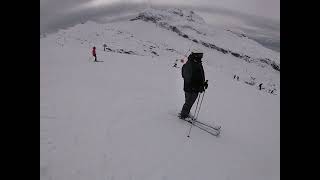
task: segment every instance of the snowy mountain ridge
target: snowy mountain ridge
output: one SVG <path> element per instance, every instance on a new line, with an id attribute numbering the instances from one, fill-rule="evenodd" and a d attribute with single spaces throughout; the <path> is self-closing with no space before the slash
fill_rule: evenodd
<path id="1" fill-rule="evenodd" d="M 186 22 L 198 24 L 204 24 L 205 22 L 203 18 L 198 15 L 193 12 L 195 11 L 188 11 L 176 8 L 172 8 L 167 10 L 159 10 L 151 8 L 148 8 L 142 12 L 135 18 L 131 19 L 133 20 L 142 19 L 146 21 L 151 21 L 155 23 L 168 22 L 168 21 L 172 22 L 185 24 Z"/>
<path id="2" fill-rule="evenodd" d="M 270 66 L 275 70 L 280 71 L 280 58 L 278 53 L 266 48 L 254 41 L 250 39 L 242 33 L 237 33 L 228 29 L 229 30 L 222 30 L 216 29 L 212 31 L 212 28 L 207 25 L 203 19 L 192 11 L 188 11 L 175 8 L 166 10 L 158 10 L 150 8 L 142 12 L 135 18 L 131 19 L 131 21 L 140 20 L 157 24 L 158 26 L 172 31 L 176 33 L 180 36 L 187 39 L 204 46 L 218 51 L 225 54 L 229 54 L 236 57 L 244 60 L 250 63 L 255 63 L 261 67 Z"/>

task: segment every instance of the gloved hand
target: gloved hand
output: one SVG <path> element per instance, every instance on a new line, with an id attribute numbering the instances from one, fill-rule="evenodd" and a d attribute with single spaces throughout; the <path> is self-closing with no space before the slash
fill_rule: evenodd
<path id="1" fill-rule="evenodd" d="M 205 90 L 206 89 L 208 88 L 208 80 L 206 80 L 203 85 Z"/>
<path id="2" fill-rule="evenodd" d="M 199 90 L 200 93 L 204 92 L 205 90 L 204 86 L 201 86 Z"/>

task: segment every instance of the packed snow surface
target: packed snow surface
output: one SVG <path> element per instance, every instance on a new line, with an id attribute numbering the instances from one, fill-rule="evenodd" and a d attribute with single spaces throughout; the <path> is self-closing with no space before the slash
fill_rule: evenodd
<path id="1" fill-rule="evenodd" d="M 91 21 L 41 38 L 40 87 L 40 176 L 41 180 L 179 180 L 213 179 L 218 180 L 280 180 L 280 72 L 268 66 L 263 67 L 203 46 L 180 36 L 176 33 L 158 26 L 160 24 L 139 20 L 125 20 L 101 25 Z M 203 64 L 209 86 L 205 94 L 198 120 L 210 124 L 222 126 L 221 135 L 217 138 L 193 126 L 189 139 L 187 135 L 190 125 L 176 117 L 184 102 L 183 81 L 181 74 L 182 58 L 185 62 L 189 47 L 201 48 L 204 52 Z M 267 49 L 249 39 L 239 37 L 232 33 L 218 28 L 210 30 L 208 25 L 205 34 L 213 33 L 206 40 L 228 49 L 263 58 L 278 57 L 277 53 Z M 165 11 L 166 16 L 162 20 L 168 23 L 183 26 L 183 20 L 179 21 L 175 15 L 170 16 L 170 12 L 180 17 L 178 9 Z M 93 62 L 91 51 L 92 46 L 97 46 L 97 57 L 100 62 Z M 195 22 L 205 27 L 205 23 L 200 16 L 193 14 Z M 182 27 L 181 32 L 196 36 L 204 36 L 194 31 L 186 32 Z M 258 83 L 263 83 L 264 90 L 258 90 Z M 178 58 L 178 68 L 171 67 Z M 239 81 L 232 78 L 235 74 L 240 77 Z M 190 12 L 181 11 L 185 17 Z M 103 51 L 103 44 L 107 44 L 107 49 Z M 185 27 L 192 26 L 186 22 Z M 272 61 L 281 62 L 277 58 Z M 159 11 L 152 14 L 159 15 Z M 275 90 L 271 95 L 270 90 Z M 259 49 L 255 55 L 255 49 Z"/>

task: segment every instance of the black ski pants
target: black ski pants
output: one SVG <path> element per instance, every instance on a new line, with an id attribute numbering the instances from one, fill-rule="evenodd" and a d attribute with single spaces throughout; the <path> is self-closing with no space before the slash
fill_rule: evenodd
<path id="1" fill-rule="evenodd" d="M 183 117 L 187 117 L 189 114 L 192 107 L 198 96 L 198 92 L 185 92 L 185 102 L 182 108 L 181 112 L 181 116 Z"/>

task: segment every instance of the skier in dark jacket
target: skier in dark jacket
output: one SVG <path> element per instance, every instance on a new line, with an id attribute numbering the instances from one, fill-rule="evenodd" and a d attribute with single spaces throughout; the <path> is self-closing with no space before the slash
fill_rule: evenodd
<path id="1" fill-rule="evenodd" d="M 103 44 L 104 50 L 104 52 L 107 46 L 106 44 Z"/>
<path id="2" fill-rule="evenodd" d="M 180 119 L 184 119 L 191 116 L 189 114 L 192 107 L 198 96 L 198 94 L 204 92 L 207 87 L 208 86 L 205 80 L 205 74 L 203 68 L 201 58 L 202 60 L 203 54 L 201 51 L 197 50 L 198 51 L 194 51 L 189 55 L 188 60 L 183 66 L 182 69 L 182 76 L 184 80 L 185 102 L 179 115 Z"/>

